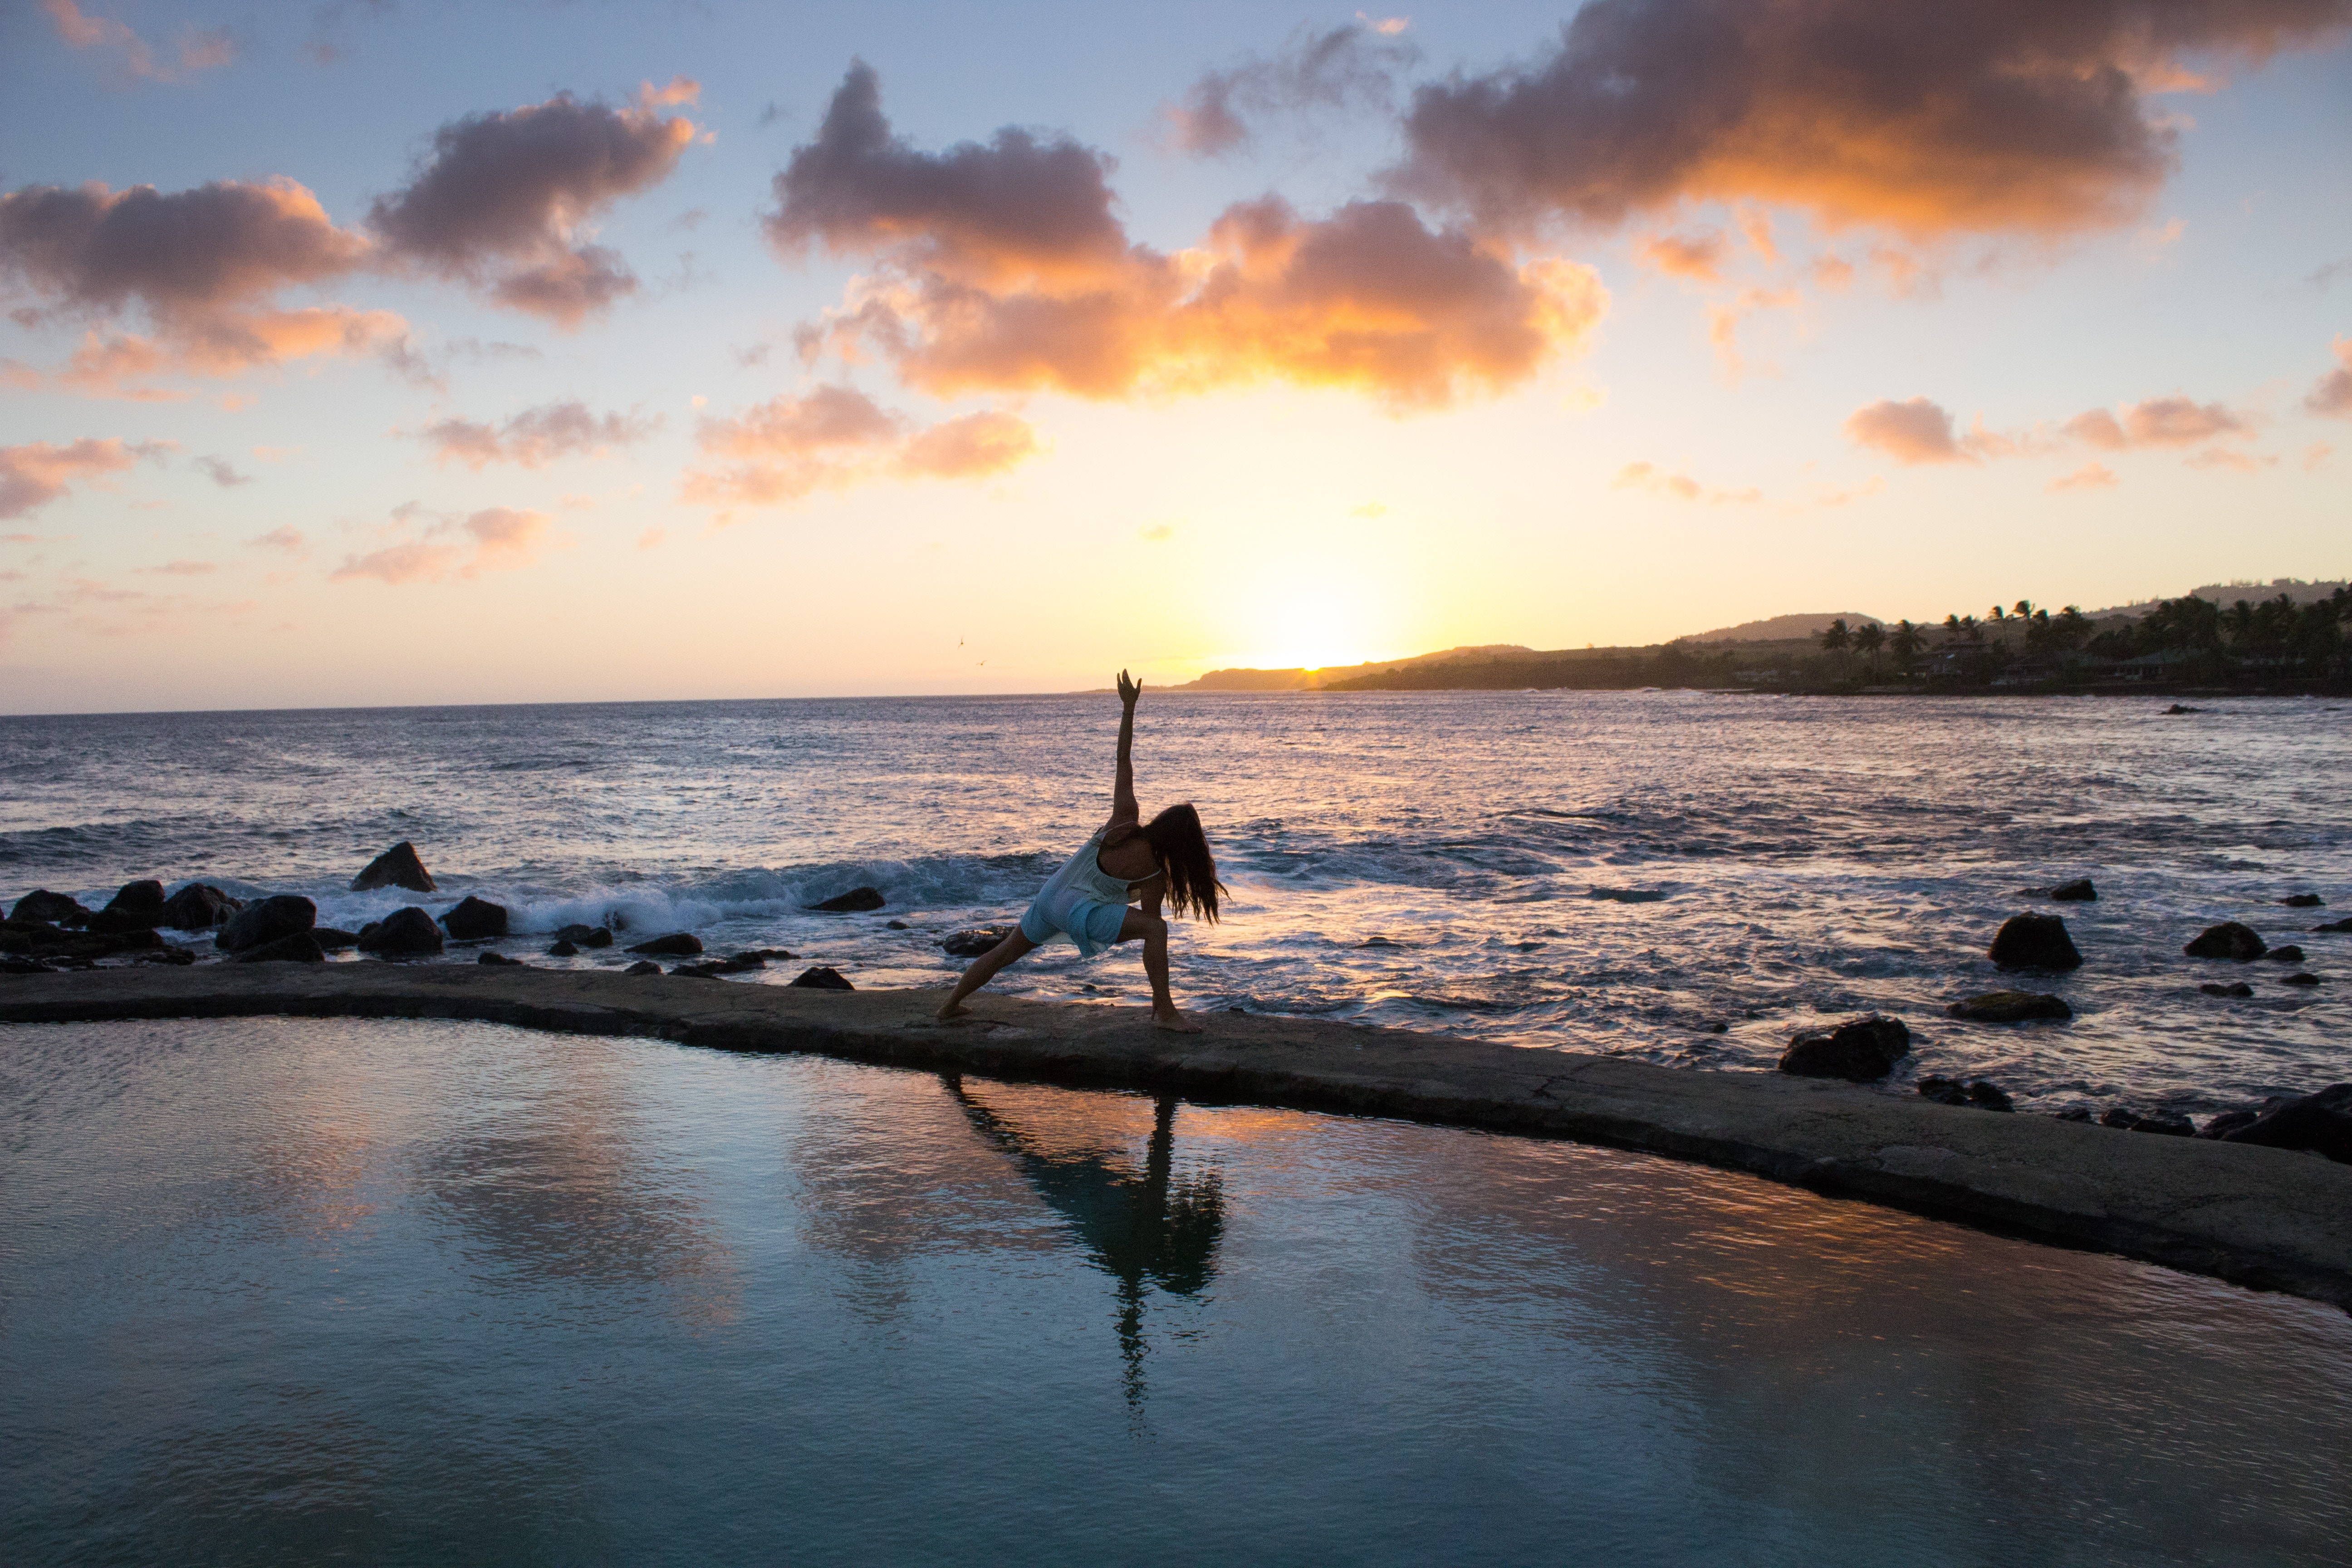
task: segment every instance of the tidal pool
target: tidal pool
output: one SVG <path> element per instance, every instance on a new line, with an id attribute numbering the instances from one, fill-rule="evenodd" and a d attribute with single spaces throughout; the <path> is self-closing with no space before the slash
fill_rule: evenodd
<path id="1" fill-rule="evenodd" d="M 2352 1320 L 2336 1309 L 1996 1237 L 1640 1155 L 1448 1130 L 457 1024 L 238 1020 L 0 1028 L 0 1559 L 9 1563 L 801 1560 L 819 1562 L 2340 1563 L 2352 1545 Z"/>

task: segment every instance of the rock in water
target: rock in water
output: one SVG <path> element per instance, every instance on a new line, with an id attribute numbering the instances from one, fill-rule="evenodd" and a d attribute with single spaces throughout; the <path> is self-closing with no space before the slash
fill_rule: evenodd
<path id="1" fill-rule="evenodd" d="M 330 952 L 352 948 L 357 945 L 360 939 L 356 933 L 334 928 L 313 927 L 310 934 L 323 950 Z"/>
<path id="2" fill-rule="evenodd" d="M 853 991 L 856 987 L 832 966 L 815 966 L 807 970 L 789 984 L 793 987 L 824 989 L 833 991 Z"/>
<path id="3" fill-rule="evenodd" d="M 859 887 L 835 898 L 806 907 L 812 910 L 826 912 L 865 912 L 883 908 L 886 901 L 881 892 L 871 887 Z"/>
<path id="4" fill-rule="evenodd" d="M 2207 983 L 2200 984 L 2200 989 L 2205 994 L 2221 997 L 2249 998 L 2254 994 L 2252 986 L 2242 982 L 2234 984 Z"/>
<path id="5" fill-rule="evenodd" d="M 126 883 L 107 905 L 89 918 L 90 930 L 103 931 L 119 931 L 153 929 L 164 923 L 165 902 L 161 881 L 147 879 Z"/>
<path id="6" fill-rule="evenodd" d="M 478 963 L 484 966 L 525 966 L 522 960 L 502 955 L 491 951 L 484 951 L 478 955 Z"/>
<path id="7" fill-rule="evenodd" d="M 690 932 L 676 932 L 656 938 L 625 949 L 630 953 L 657 956 L 696 956 L 705 952 L 702 942 Z"/>
<path id="8" fill-rule="evenodd" d="M 2282 983 L 2289 986 L 2305 987 L 2315 986 L 2321 984 L 2321 978 L 2315 974 L 2306 972 L 2300 972 L 2285 977 Z"/>
<path id="9" fill-rule="evenodd" d="M 2217 1113 L 2196 1133 L 2200 1139 L 2221 1140 L 2230 1132 L 2250 1125 L 2260 1118 L 2262 1111 L 2243 1109 Z"/>
<path id="10" fill-rule="evenodd" d="M 316 907 L 309 899 L 292 895 L 278 895 L 255 901 L 237 911 L 217 933 L 215 943 L 222 952 L 239 953 L 297 932 L 309 931 L 315 925 Z"/>
<path id="11" fill-rule="evenodd" d="M 1779 1070 L 1797 1076 L 1842 1079 L 1860 1083 L 1882 1079 L 1909 1050 L 1910 1031 L 1900 1020 L 1874 1014 L 1830 1026 L 1796 1034 L 1779 1064 Z"/>
<path id="12" fill-rule="evenodd" d="M 2306 959 L 2304 950 L 2296 944 L 2285 944 L 2267 949 L 2263 956 L 2266 960 L 2283 963 L 2301 963 Z"/>
<path id="13" fill-rule="evenodd" d="M 565 925 L 555 933 L 556 940 L 572 942 L 582 948 L 598 949 L 609 946 L 613 940 L 613 932 L 605 927 L 575 923 Z"/>
<path id="14" fill-rule="evenodd" d="M 2260 959 L 2267 949 L 2263 940 L 2250 928 L 2239 922 L 2230 921 L 2210 927 L 2183 947 L 2184 954 L 2192 957 L 2249 962 Z"/>
<path id="15" fill-rule="evenodd" d="M 2352 933 L 2352 917 L 2336 921 L 2326 923 L 2314 929 L 2315 933 Z"/>
<path id="16" fill-rule="evenodd" d="M 2296 1150 L 2314 1150 L 2338 1163 L 2352 1163 L 2352 1083 L 2339 1083 L 2267 1110 L 2251 1122 L 2221 1134 L 2224 1141 Z"/>
<path id="17" fill-rule="evenodd" d="M 295 931 L 236 953 L 230 962 L 244 963 L 279 962 L 326 963 L 326 953 L 308 930 Z"/>
<path id="18" fill-rule="evenodd" d="M 1009 924 L 970 929 L 952 932 L 941 941 L 940 947 L 949 955 L 960 957 L 975 957 L 984 954 L 999 944 L 1014 928 Z"/>
<path id="19" fill-rule="evenodd" d="M 576 956 L 581 951 L 577 944 L 570 940 L 559 937 L 551 946 L 548 952 L 549 956 L 566 957 Z"/>
<path id="20" fill-rule="evenodd" d="M 2174 1112 L 2160 1111 L 2146 1116 L 2120 1108 L 2112 1108 L 2099 1115 L 2099 1123 L 2106 1127 L 2172 1136 L 2193 1137 L 2197 1131 L 2194 1125 L 2186 1116 Z"/>
<path id="21" fill-rule="evenodd" d="M 2097 901 L 2098 895 L 2094 884 L 2089 879 L 2078 879 L 2060 884 L 2052 889 L 2049 897 L 2055 901 Z"/>
<path id="22" fill-rule="evenodd" d="M 164 901 L 162 924 L 174 930 L 192 931 L 208 930 L 225 923 L 243 907 L 241 900 L 232 898 L 215 886 L 191 883 Z"/>
<path id="23" fill-rule="evenodd" d="M 663 973 L 660 964 L 650 960 L 642 960 L 627 967 L 624 973 L 632 976 L 658 975 Z"/>
<path id="24" fill-rule="evenodd" d="M 2203 710 L 2194 707 L 2175 703 L 2163 711 L 2165 716 L 2177 716 L 2200 713 Z"/>
<path id="25" fill-rule="evenodd" d="M 414 905 L 401 909 L 362 931 L 359 944 L 362 950 L 387 957 L 405 957 L 438 954 L 444 951 L 443 931 L 427 910 Z"/>
<path id="26" fill-rule="evenodd" d="M 2054 915 L 2020 914 L 2006 921 L 1998 931 L 1988 953 L 1993 963 L 2002 969 L 2029 968 L 2054 971 L 2073 970 L 2084 962 L 2071 939 L 2063 919 Z"/>
<path id="27" fill-rule="evenodd" d="M 441 922 L 451 938 L 460 941 L 501 940 L 508 934 L 509 912 L 504 907 L 470 895 L 441 917 Z"/>
<path id="28" fill-rule="evenodd" d="M 437 891 L 436 885 L 411 842 L 404 840 L 379 856 L 352 880 L 351 890 L 368 891 L 388 887 L 395 887 L 416 892 Z"/>
<path id="29" fill-rule="evenodd" d="M 2066 1020 L 2074 1016 L 2068 1003 L 2054 994 L 2004 990 L 1978 994 L 1950 1005 L 1946 1011 L 1951 1016 L 1966 1020 L 2005 1024 L 2041 1019 Z"/>
<path id="30" fill-rule="evenodd" d="M 2292 908 L 2311 908 L 2325 907 L 2326 901 L 2317 894 L 2304 893 L 2289 896 L 2278 900 L 2283 906 Z"/>
<path id="31" fill-rule="evenodd" d="M 7 917 L 12 921 L 58 923 L 73 917 L 87 919 L 90 911 L 72 898 L 43 889 L 36 889 L 21 898 Z"/>
<path id="32" fill-rule="evenodd" d="M 1959 1079 L 1940 1076 L 1931 1076 L 1918 1080 L 1916 1086 L 1916 1093 L 1938 1103 L 1958 1106 L 1969 1103 L 1965 1084 Z"/>

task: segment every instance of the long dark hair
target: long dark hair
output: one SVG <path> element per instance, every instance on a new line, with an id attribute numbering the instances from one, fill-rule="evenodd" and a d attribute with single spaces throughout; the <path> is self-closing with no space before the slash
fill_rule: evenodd
<path id="1" fill-rule="evenodd" d="M 1166 902 L 1180 916 L 1188 912 L 1213 923 L 1219 919 L 1218 899 L 1224 890 L 1217 878 L 1215 861 L 1194 805 L 1188 802 L 1166 807 L 1139 830 L 1167 875 Z"/>

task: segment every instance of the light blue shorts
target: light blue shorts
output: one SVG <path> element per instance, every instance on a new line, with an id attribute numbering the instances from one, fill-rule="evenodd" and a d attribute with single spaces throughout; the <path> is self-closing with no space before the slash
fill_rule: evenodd
<path id="1" fill-rule="evenodd" d="M 1022 917 L 1019 929 L 1024 937 L 1040 946 L 1065 935 L 1078 947 L 1083 956 L 1091 957 L 1117 943 L 1129 906 L 1093 900 L 1072 901 L 1064 919 L 1058 921 L 1045 909 L 1042 895 Z"/>

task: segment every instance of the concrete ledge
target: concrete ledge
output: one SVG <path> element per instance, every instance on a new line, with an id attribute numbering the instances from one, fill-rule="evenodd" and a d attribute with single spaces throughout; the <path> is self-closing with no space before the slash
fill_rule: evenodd
<path id="1" fill-rule="evenodd" d="M 0 978 L 0 1023 L 35 1023 L 268 1015 L 474 1019 L 577 1034 L 649 1037 L 724 1050 L 814 1053 L 873 1063 L 1181 1093 L 1193 1099 L 1391 1117 L 1576 1140 L 1692 1160 L 2066 1246 L 2104 1250 L 2259 1289 L 2284 1290 L 2352 1309 L 2352 1169 L 2312 1155 L 1898 1100 L 1835 1082 L 1682 1070 L 1611 1058 L 1521 1049 L 1402 1031 L 1231 1014 L 1210 1015 L 1202 1037 L 1159 1033 L 1141 1009 L 978 997 L 971 1018 L 943 1026 L 931 1018 L 936 992 L 839 993 L 604 972 L 364 963 L 135 968 Z"/>

